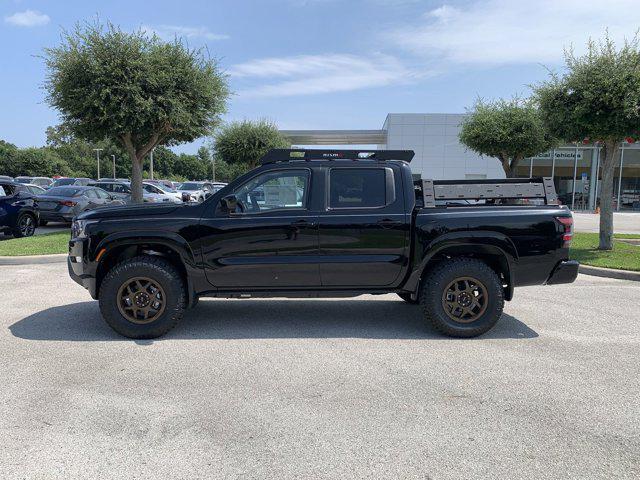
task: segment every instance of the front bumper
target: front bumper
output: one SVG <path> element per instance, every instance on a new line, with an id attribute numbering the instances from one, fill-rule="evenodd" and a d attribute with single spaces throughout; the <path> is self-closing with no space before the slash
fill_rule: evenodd
<path id="1" fill-rule="evenodd" d="M 92 298 L 97 299 L 96 284 L 95 274 L 89 272 L 85 251 L 86 243 L 81 239 L 73 239 L 69 241 L 69 253 L 67 262 L 69 274 L 74 281 L 88 290 Z"/>
<path id="2" fill-rule="evenodd" d="M 547 280 L 546 284 L 549 285 L 571 283 L 575 281 L 577 277 L 579 268 L 579 262 L 572 260 L 565 261 L 562 261 L 558 263 Z"/>

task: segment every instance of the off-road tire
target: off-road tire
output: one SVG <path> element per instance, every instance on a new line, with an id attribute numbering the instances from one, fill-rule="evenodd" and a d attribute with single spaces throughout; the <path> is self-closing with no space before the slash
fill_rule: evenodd
<path id="1" fill-rule="evenodd" d="M 503 310 L 504 302 L 504 294 L 501 282 L 497 274 L 485 263 L 479 260 L 470 258 L 455 258 L 440 262 L 423 280 L 420 295 L 420 302 L 425 318 L 433 327 L 437 331 L 445 335 L 456 337 L 476 337 L 490 330 L 500 318 Z M 483 313 L 476 319 L 468 323 L 458 322 L 449 317 L 445 310 L 443 295 L 448 286 L 457 279 L 464 277 L 471 277 L 478 280 L 486 288 L 487 298 L 486 307 Z"/>
<path id="2" fill-rule="evenodd" d="M 398 293 L 397 295 L 403 300 L 408 303 L 414 305 L 420 304 L 419 299 L 420 298 L 415 299 L 415 300 L 411 298 L 411 294 L 407 293 Z"/>
<path id="3" fill-rule="evenodd" d="M 175 327 L 182 317 L 185 307 L 185 286 L 177 269 L 169 262 L 161 257 L 149 256 L 138 256 L 123 261 L 114 266 L 106 275 L 102 281 L 99 291 L 99 307 L 104 319 L 110 327 L 118 333 L 126 337 L 136 339 L 148 339 L 160 337 Z M 118 293 L 121 287 L 126 281 L 138 277 L 146 277 L 157 283 L 165 293 L 165 306 L 163 312 L 150 322 L 142 324 L 135 323 L 127 319 L 120 311 Z"/>

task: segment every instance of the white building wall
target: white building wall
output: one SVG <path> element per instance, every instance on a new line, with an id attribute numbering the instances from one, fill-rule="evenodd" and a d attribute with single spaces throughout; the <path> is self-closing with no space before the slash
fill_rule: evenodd
<path id="1" fill-rule="evenodd" d="M 387 132 L 387 149 L 410 149 L 415 151 L 415 156 L 410 165 L 414 174 L 420 174 L 422 178 L 439 179 L 492 178 L 504 178 L 504 171 L 496 158 L 482 157 L 469 150 L 459 142 L 458 138 L 461 122 L 466 114 L 388 114 L 383 127 Z"/>

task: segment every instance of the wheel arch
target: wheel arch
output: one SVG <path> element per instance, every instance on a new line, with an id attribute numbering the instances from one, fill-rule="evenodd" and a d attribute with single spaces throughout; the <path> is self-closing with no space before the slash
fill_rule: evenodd
<path id="1" fill-rule="evenodd" d="M 513 264 L 517 259 L 517 250 L 511 241 L 505 236 L 490 231 L 488 235 L 475 233 L 471 236 L 463 238 L 445 239 L 429 247 L 429 255 L 425 256 L 416 270 L 419 275 L 413 275 L 414 282 L 409 288 L 417 293 L 422 281 L 430 270 L 444 259 L 464 257 L 479 259 L 486 263 L 499 277 L 503 283 L 505 300 L 511 300 L 513 296 L 514 281 Z"/>
<path id="2" fill-rule="evenodd" d="M 189 307 L 195 302 L 195 295 L 190 270 L 195 268 L 195 257 L 190 247 L 184 238 L 177 235 L 168 235 L 166 231 L 154 235 L 147 232 L 138 235 L 128 231 L 126 237 L 107 237 L 100 242 L 94 251 L 96 264 L 96 293 L 99 292 L 101 283 L 108 271 L 121 261 L 141 255 L 157 256 L 166 259 L 177 269 L 185 286 Z"/>

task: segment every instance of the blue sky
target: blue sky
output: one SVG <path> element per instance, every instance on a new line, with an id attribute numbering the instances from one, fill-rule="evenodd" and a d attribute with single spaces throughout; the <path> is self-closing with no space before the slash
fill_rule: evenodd
<path id="1" fill-rule="evenodd" d="M 274 0 L 252 1 L 157 0 L 153 2 L 131 0 L 89 1 L 0 0 L 0 138 L 22 146 L 39 146 L 45 142 L 44 128 L 57 123 L 57 114 L 46 106 L 41 88 L 45 74 L 42 61 L 38 56 L 44 47 L 58 44 L 61 30 L 97 16 L 129 30 L 143 28 L 170 39 L 175 33 L 186 38 L 192 47 L 205 46 L 229 75 L 233 95 L 225 120 L 269 118 L 285 129 L 330 128 L 380 128 L 387 113 L 430 112 L 463 112 L 477 97 L 490 98 L 529 95 L 528 85 L 547 77 L 546 68 L 561 69 L 563 47 L 573 45 L 580 52 L 590 36 L 599 38 L 607 28 L 615 40 L 633 36 L 640 21 L 640 6 L 637 0 Z M 203 141 L 177 148 L 181 151 L 194 152 Z"/>

